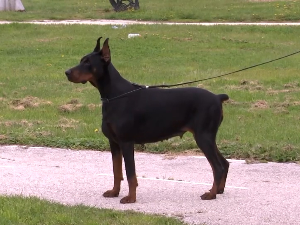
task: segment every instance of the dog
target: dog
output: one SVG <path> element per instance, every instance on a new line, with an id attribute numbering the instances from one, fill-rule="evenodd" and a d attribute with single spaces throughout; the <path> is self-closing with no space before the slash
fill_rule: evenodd
<path id="1" fill-rule="evenodd" d="M 109 45 L 109 38 L 106 39 L 101 49 L 100 42 L 101 37 L 99 37 L 93 52 L 84 56 L 81 60 L 79 64 L 65 71 L 68 80 L 74 83 L 85 83 L 90 82 L 100 93 L 102 101 L 102 131 L 109 141 L 112 156 L 114 180 L 114 184 L 112 189 L 104 192 L 103 197 L 118 197 L 123 176 L 122 169 L 122 156 L 125 163 L 125 167 L 129 189 L 128 195 L 120 200 L 120 203 L 132 203 L 136 202 L 136 191 L 138 184 L 136 174 L 134 155 L 134 144 L 140 144 L 151 143 L 165 140 L 177 136 L 181 136 L 187 131 L 192 133 L 197 144 L 204 154 L 209 162 L 213 172 L 214 181 L 211 189 L 200 197 L 204 200 L 216 199 L 216 194 L 223 194 L 229 167 L 229 163 L 221 154 L 216 144 L 216 137 L 218 129 L 223 119 L 222 103 L 230 98 L 225 94 L 216 95 L 204 89 L 192 87 L 167 89 L 155 88 L 150 88 L 132 83 L 123 78 L 111 62 L 111 55 Z"/>

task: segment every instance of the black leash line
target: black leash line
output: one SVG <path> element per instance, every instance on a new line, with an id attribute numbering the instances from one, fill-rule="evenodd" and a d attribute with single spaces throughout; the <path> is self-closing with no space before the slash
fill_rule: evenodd
<path id="1" fill-rule="evenodd" d="M 146 86 L 133 83 L 131 83 L 135 86 L 138 86 L 139 88 L 125 93 L 115 97 L 109 99 L 107 98 L 101 98 L 101 101 L 105 103 L 105 102 L 108 103 L 111 101 L 121 98 L 127 95 L 140 90 L 148 88 L 168 88 L 178 86 L 195 83 L 197 82 L 204 81 L 208 80 L 222 77 L 226 76 L 243 71 L 260 66 L 266 64 L 283 59 L 300 53 L 300 50 L 297 51 L 281 57 L 264 62 L 247 67 L 234 71 L 216 76 L 206 78 L 197 80 L 179 83 L 175 84 L 167 85 L 158 85 Z"/>
<path id="2" fill-rule="evenodd" d="M 138 85 L 133 83 L 132 83 L 133 85 L 138 86 L 141 88 L 135 89 L 133 90 L 120 95 L 115 97 L 109 98 L 111 99 L 105 98 L 101 98 L 101 101 L 105 103 L 108 103 L 116 99 L 122 98 L 123 97 L 129 94 L 140 90 L 143 89 L 147 88 L 147 86 Z"/>
<path id="3" fill-rule="evenodd" d="M 220 75 L 207 78 L 197 80 L 193 81 L 179 83 L 175 84 L 167 85 L 156 85 L 150 86 L 147 88 L 166 88 L 178 86 L 188 84 L 194 83 L 202 81 L 204 81 L 221 77 L 226 76 L 243 71 L 260 66 L 266 64 L 283 59 L 299 53 L 300 53 L 300 49 L 299 51 L 294 52 L 284 56 L 274 59 L 261 63 L 257 64 L 244 68 L 231 72 Z"/>

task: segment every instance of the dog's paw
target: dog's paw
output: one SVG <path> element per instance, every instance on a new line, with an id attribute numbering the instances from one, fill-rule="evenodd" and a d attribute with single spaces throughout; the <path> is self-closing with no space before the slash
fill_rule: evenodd
<path id="1" fill-rule="evenodd" d="M 217 194 L 223 194 L 224 192 L 224 188 L 220 189 L 218 189 Z"/>
<path id="2" fill-rule="evenodd" d="M 128 196 L 125 197 L 120 200 L 120 203 L 125 204 L 132 203 L 136 202 L 136 197 Z"/>
<path id="3" fill-rule="evenodd" d="M 110 197 L 108 198 L 113 197 L 118 197 L 119 195 L 119 191 L 113 190 L 114 189 L 110 190 L 109 190 L 103 193 L 104 198 L 105 197 Z"/>
<path id="4" fill-rule="evenodd" d="M 224 192 L 224 188 L 220 188 L 219 190 L 218 188 L 217 194 L 223 194 Z M 212 189 L 208 190 L 211 191 L 211 190 Z"/>
<path id="5" fill-rule="evenodd" d="M 207 192 L 205 193 L 201 196 L 202 201 L 203 200 L 209 200 L 216 199 L 216 195 L 211 193 L 212 192 Z"/>

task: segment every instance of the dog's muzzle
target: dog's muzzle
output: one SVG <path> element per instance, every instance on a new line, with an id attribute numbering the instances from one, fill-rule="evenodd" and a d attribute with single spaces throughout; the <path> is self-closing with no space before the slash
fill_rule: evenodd
<path id="1" fill-rule="evenodd" d="M 70 68 L 69 70 L 65 71 L 65 75 L 67 76 L 68 80 L 72 82 L 71 76 L 72 72 Z"/>
<path id="2" fill-rule="evenodd" d="M 70 69 L 66 71 L 65 72 L 65 73 L 68 78 L 71 74 L 71 70 Z"/>
<path id="3" fill-rule="evenodd" d="M 65 72 L 65 73 L 69 81 L 76 83 L 80 83 L 84 84 L 88 82 L 84 80 L 83 81 L 79 81 L 75 82 L 77 81 L 73 79 L 72 76 L 72 70 L 70 69 L 66 71 Z"/>

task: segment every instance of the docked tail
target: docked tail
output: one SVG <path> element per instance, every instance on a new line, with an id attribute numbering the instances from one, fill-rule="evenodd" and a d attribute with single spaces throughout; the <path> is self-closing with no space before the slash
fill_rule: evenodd
<path id="1" fill-rule="evenodd" d="M 219 94 L 218 96 L 221 102 L 223 103 L 223 102 L 228 100 L 229 98 L 230 97 L 226 94 Z"/>

